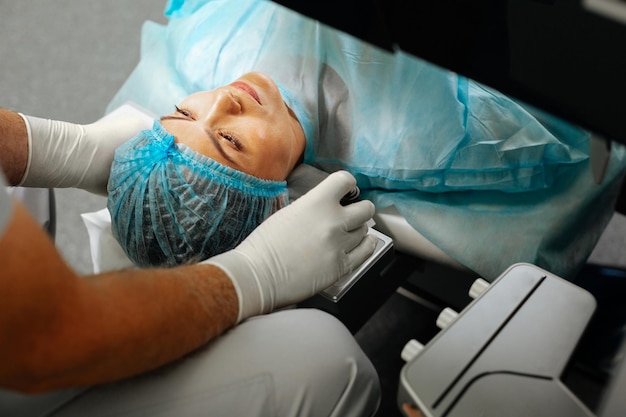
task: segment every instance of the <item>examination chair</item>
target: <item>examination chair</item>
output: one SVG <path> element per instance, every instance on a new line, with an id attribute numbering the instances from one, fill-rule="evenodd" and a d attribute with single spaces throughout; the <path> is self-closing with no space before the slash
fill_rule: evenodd
<path id="1" fill-rule="evenodd" d="M 29 212 L 39 223 L 54 241 L 56 233 L 56 209 L 54 189 L 31 188 L 17 187 L 7 187 L 8 190 L 11 195 L 22 203 Z"/>

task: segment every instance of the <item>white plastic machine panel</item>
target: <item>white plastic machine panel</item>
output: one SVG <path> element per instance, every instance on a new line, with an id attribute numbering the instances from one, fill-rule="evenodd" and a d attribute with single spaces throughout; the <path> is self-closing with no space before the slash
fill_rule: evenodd
<path id="1" fill-rule="evenodd" d="M 559 380 L 595 309 L 595 300 L 588 292 L 533 265 L 519 264 L 510 268 L 500 277 L 478 298 L 471 303 L 451 324 L 428 343 L 420 354 L 402 369 L 399 401 L 409 401 L 419 406 L 426 416 L 464 416 L 469 415 L 492 416 L 585 416 L 592 415 Z"/>

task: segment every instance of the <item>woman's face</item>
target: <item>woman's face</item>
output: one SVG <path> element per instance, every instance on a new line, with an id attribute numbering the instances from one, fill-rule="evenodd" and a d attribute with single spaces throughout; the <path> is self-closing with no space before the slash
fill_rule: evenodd
<path id="1" fill-rule="evenodd" d="M 192 94 L 183 100 L 172 114 L 162 117 L 161 122 L 164 128 L 175 136 L 175 142 L 185 144 L 197 152 L 209 157 L 222 164 L 263 179 L 283 181 L 299 161 L 304 152 L 305 142 L 304 132 L 294 113 L 286 106 L 276 84 L 265 74 L 255 72 L 244 75 L 231 84 L 212 90 Z"/>

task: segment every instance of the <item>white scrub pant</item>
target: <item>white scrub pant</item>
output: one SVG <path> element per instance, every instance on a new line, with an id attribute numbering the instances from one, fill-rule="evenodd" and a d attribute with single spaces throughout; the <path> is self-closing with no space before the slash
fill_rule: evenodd
<path id="1" fill-rule="evenodd" d="M 181 360 L 150 373 L 116 383 L 93 387 L 77 394 L 73 392 L 55 393 L 31 398 L 0 393 L 0 416 L 15 416 L 82 417 L 117 416 L 131 417 L 140 416 L 207 416 L 212 417 L 253 416 L 372 416 L 377 409 L 380 398 L 380 389 L 376 371 L 347 329 L 335 318 L 318 310 L 294 309 L 248 319 L 199 350 Z"/>

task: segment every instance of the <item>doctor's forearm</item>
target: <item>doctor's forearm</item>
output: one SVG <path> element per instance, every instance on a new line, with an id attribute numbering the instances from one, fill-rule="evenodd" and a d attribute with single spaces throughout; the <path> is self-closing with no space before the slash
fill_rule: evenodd
<path id="1" fill-rule="evenodd" d="M 25 123 L 20 115 L 14 112 L 0 108 L 0 167 L 4 172 L 7 179 L 10 185 L 16 185 L 22 178 L 26 169 L 28 157 L 28 135 Z"/>
<path id="2" fill-rule="evenodd" d="M 238 312 L 238 301 L 236 291 L 227 275 L 210 264 L 158 270 L 129 270 L 91 277 L 80 278 L 67 266 L 43 231 L 18 202 L 9 226 L 0 237 L 0 259 L 3 265 L 3 277 L 0 281 L 0 293 L 3 297 L 0 313 L 0 357 L 4 358 L 0 371 L 0 387 L 26 392 L 39 392 L 75 386 L 85 386 L 117 380 L 150 370 L 181 357 L 202 345 L 235 324 Z"/>
<path id="3" fill-rule="evenodd" d="M 68 303 L 75 308 L 68 308 L 48 326 L 50 333 L 43 331 L 32 343 L 33 351 L 21 352 L 29 357 L 27 372 L 18 372 L 19 375 L 30 376 L 12 388 L 26 392 L 42 392 L 70 387 L 87 386 L 119 380 L 157 368 L 181 357 L 221 334 L 235 323 L 238 311 L 236 294 L 229 279 L 211 279 L 217 275 L 206 266 L 201 275 L 198 267 L 189 267 L 172 273 L 161 270 L 137 272 L 90 278 L 75 295 L 76 302 Z"/>
<path id="4" fill-rule="evenodd" d="M 84 307 L 85 321 L 78 327 L 88 330 L 80 350 L 76 348 L 74 360 L 83 360 L 82 368 L 74 375 L 61 373 L 53 386 L 41 387 L 45 390 L 66 386 L 87 385 L 129 377 L 158 367 L 181 357 L 216 337 L 235 324 L 238 311 L 237 295 L 229 278 L 220 269 L 203 265 L 164 270 L 132 270 L 85 278 L 81 297 Z M 68 368 L 77 365 L 68 363 Z"/>

